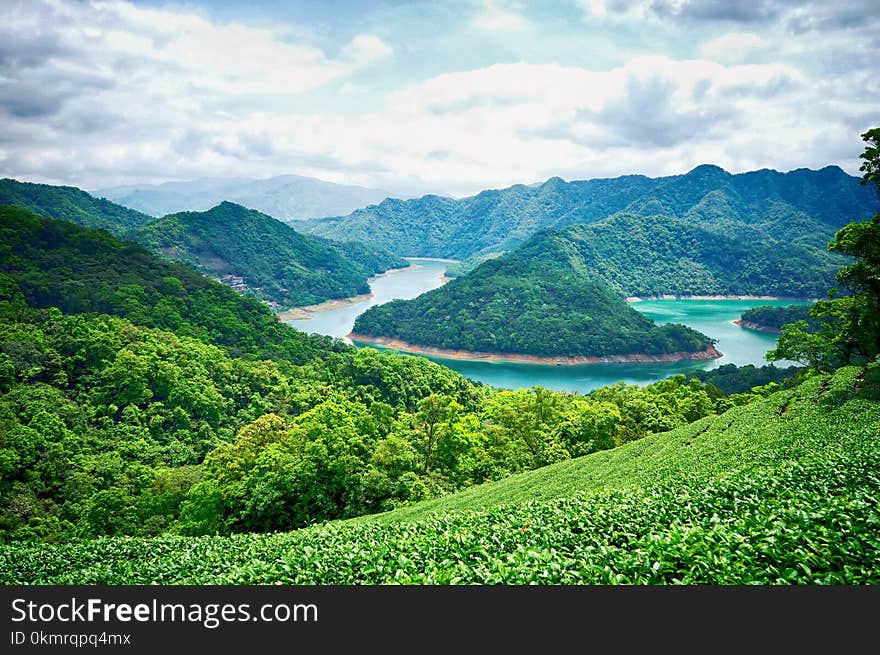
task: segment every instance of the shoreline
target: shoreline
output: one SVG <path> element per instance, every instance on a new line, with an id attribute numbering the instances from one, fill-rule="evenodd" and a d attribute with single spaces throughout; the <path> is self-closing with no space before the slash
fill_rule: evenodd
<path id="1" fill-rule="evenodd" d="M 781 334 L 781 330 L 740 319 L 735 319 L 731 322 L 745 329 L 748 329 L 759 332 L 776 335 Z"/>
<path id="2" fill-rule="evenodd" d="M 292 307 L 275 314 L 281 322 L 297 320 L 307 320 L 312 319 L 314 313 L 341 308 L 354 304 L 367 301 L 373 297 L 373 292 L 344 298 L 326 300 L 321 303 L 310 305 Z M 400 268 L 393 268 L 369 277 L 368 283 L 372 282 L 378 278 L 405 271 L 421 268 L 419 264 L 410 264 L 409 266 Z"/>
<path id="3" fill-rule="evenodd" d="M 350 340 L 384 347 L 408 353 L 448 359 L 505 363 L 519 363 L 545 365 L 574 366 L 607 363 L 644 363 L 675 362 L 685 360 L 711 360 L 724 356 L 711 343 L 704 351 L 690 352 L 679 352 L 656 355 L 639 353 L 619 355 L 595 356 L 559 356 L 547 357 L 519 354 L 491 353 L 444 349 L 427 346 L 420 346 L 396 339 L 363 335 L 352 332 L 346 336 Z"/>
<path id="4" fill-rule="evenodd" d="M 279 320 L 283 321 L 300 320 L 305 320 L 313 318 L 313 313 L 340 308 L 368 300 L 373 297 L 373 293 L 345 298 L 328 300 L 318 304 L 305 306 L 295 307 L 285 310 L 276 314 Z"/>
<path id="5" fill-rule="evenodd" d="M 809 302 L 818 302 L 819 298 L 779 296 L 734 295 L 686 295 L 664 294 L 659 296 L 630 296 L 625 298 L 626 302 L 631 303 L 647 301 L 664 300 L 753 300 L 776 301 Z"/>

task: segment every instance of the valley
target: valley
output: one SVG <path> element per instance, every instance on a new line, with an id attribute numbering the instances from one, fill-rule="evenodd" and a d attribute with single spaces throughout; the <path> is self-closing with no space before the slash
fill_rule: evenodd
<path id="1" fill-rule="evenodd" d="M 420 354 L 473 380 L 501 388 L 513 389 L 538 385 L 555 390 L 585 393 L 602 386 L 622 381 L 631 384 L 646 384 L 679 373 L 713 369 L 727 364 L 763 366 L 767 363 L 763 355 L 775 345 L 775 336 L 742 328 L 732 323 L 742 312 L 753 307 L 773 307 L 810 304 L 805 301 L 762 299 L 691 299 L 645 300 L 631 303 L 632 307 L 659 323 L 682 323 L 717 340 L 716 346 L 722 357 L 709 360 L 681 360 L 674 362 L 597 363 L 576 366 L 564 366 L 480 360 L 467 357 L 452 358 L 426 353 Z M 399 299 L 414 298 L 443 284 L 445 270 L 452 263 L 421 258 L 408 258 L 414 266 L 408 269 L 401 269 L 370 279 L 370 298 L 325 309 L 314 309 L 308 312 L 309 318 L 286 320 L 288 324 L 304 332 L 348 339 L 356 318 L 370 307 Z M 383 348 L 380 344 L 354 340 L 355 345 Z"/>

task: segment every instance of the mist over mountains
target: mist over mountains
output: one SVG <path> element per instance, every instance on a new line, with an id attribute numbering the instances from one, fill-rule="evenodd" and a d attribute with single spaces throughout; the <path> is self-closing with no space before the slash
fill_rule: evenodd
<path id="1" fill-rule="evenodd" d="M 389 197 L 409 197 L 386 190 L 339 184 L 300 175 L 282 175 L 264 179 L 240 178 L 205 178 L 189 181 L 168 182 L 154 185 L 140 184 L 113 187 L 96 190 L 93 195 L 103 197 L 130 208 L 155 216 L 161 216 L 182 211 L 206 211 L 226 200 L 283 220 L 297 220 L 345 214 L 366 206 L 378 203 Z"/>

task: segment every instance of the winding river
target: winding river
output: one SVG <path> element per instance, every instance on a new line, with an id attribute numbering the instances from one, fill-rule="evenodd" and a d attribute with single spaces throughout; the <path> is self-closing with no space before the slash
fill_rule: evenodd
<path id="1" fill-rule="evenodd" d="M 685 324 L 717 340 L 716 346 L 724 355 L 719 359 L 707 361 L 684 361 L 671 363 L 593 364 L 582 366 L 553 366 L 430 358 L 473 379 L 499 387 L 512 389 L 537 385 L 559 390 L 587 392 L 598 387 L 622 381 L 645 384 L 679 373 L 699 369 L 709 369 L 730 363 L 739 365 L 752 364 L 765 365 L 764 354 L 775 345 L 776 336 L 742 328 L 732 322 L 747 308 L 762 305 L 789 305 L 792 301 L 758 300 L 651 300 L 634 303 L 633 307 L 659 323 L 675 322 Z M 369 299 L 312 313 L 312 318 L 288 321 L 290 325 L 306 332 L 345 338 L 352 328 L 356 317 L 369 307 L 396 299 L 409 299 L 442 285 L 448 263 L 412 258 L 412 267 L 373 278 L 371 282 L 372 295 Z"/>

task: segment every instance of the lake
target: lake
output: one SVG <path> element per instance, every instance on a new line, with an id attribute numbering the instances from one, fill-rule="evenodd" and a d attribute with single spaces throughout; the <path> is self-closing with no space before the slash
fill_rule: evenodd
<path id="1" fill-rule="evenodd" d="M 719 359 L 707 361 L 685 361 L 669 363 L 645 363 L 595 364 L 580 366 L 550 366 L 429 358 L 457 371 L 469 378 L 499 387 L 512 389 L 540 385 L 548 388 L 586 393 L 598 387 L 619 382 L 646 384 L 675 374 L 701 369 L 711 369 L 728 363 L 762 365 L 767 363 L 763 355 L 775 345 L 776 336 L 742 328 L 732 322 L 746 309 L 757 306 L 797 304 L 790 301 L 744 300 L 653 300 L 633 303 L 633 307 L 659 323 L 683 323 L 717 340 L 716 347 L 725 355 Z M 345 338 L 352 328 L 356 317 L 369 307 L 396 299 L 409 299 L 442 285 L 448 263 L 412 258 L 413 267 L 374 278 L 371 282 L 373 296 L 368 300 L 314 313 L 311 319 L 288 321 L 290 325 L 306 332 Z"/>

